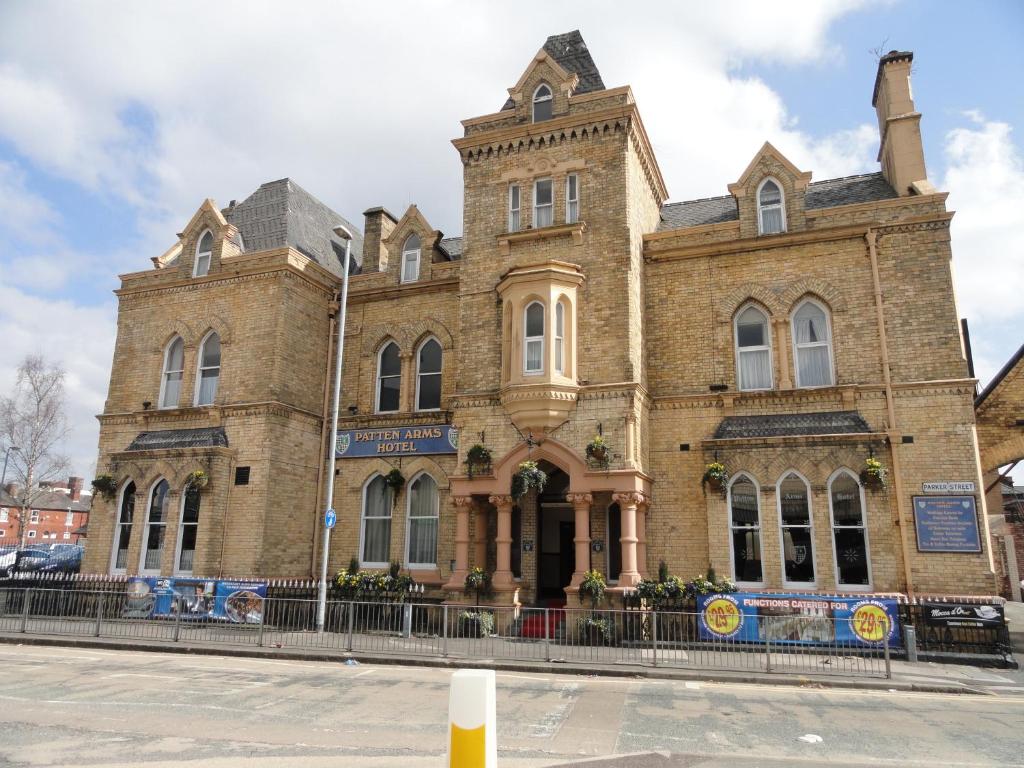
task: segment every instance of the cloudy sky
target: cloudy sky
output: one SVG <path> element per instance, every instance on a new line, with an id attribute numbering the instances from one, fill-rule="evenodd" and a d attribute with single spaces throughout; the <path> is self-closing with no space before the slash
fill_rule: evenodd
<path id="1" fill-rule="evenodd" d="M 0 392 L 10 387 L 18 360 L 37 351 L 67 368 L 72 455 L 78 472 L 93 476 L 98 414 L 103 408 L 114 336 L 116 274 L 149 267 L 149 258 L 164 252 L 204 198 L 243 199 L 263 181 L 289 176 L 351 220 L 375 204 L 400 212 L 412 201 L 445 234 L 461 233 L 461 166 L 449 141 L 460 134 L 459 119 L 494 112 L 547 35 L 580 28 L 608 86 L 632 85 L 673 200 L 724 194 L 763 141 L 769 140 L 817 179 L 876 170 L 877 130 L 870 102 L 877 50 L 915 50 L 914 94 L 920 111 L 930 180 L 950 195 L 960 311 L 971 323 L 978 373 L 984 383 L 1024 341 L 1024 103 L 1019 86 L 1024 72 L 1024 5 L 1010 1 L 971 4 L 896 0 L 889 2 L 677 3 L 615 2 L 562 3 L 422 2 L 47 2 L 43 0 L 1 0 L 0 5 L 0 376 Z"/>

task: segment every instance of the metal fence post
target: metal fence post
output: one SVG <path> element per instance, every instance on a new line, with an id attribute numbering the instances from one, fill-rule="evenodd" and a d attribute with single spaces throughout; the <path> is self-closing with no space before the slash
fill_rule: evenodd
<path id="1" fill-rule="evenodd" d="M 772 669 L 771 660 L 771 648 L 770 641 L 771 635 L 769 631 L 770 623 L 772 617 L 763 617 L 764 623 L 762 627 L 765 644 L 766 672 L 771 673 Z"/>
<path id="2" fill-rule="evenodd" d="M 267 608 L 267 600 L 264 600 L 261 607 L 259 624 L 258 629 L 258 647 L 263 647 L 264 641 L 264 619 Z"/>
<path id="3" fill-rule="evenodd" d="M 101 633 L 104 593 L 99 593 L 97 601 L 96 614 L 95 637 L 100 637 Z"/>
<path id="4" fill-rule="evenodd" d="M 890 650 L 889 643 L 889 636 L 888 632 L 885 632 L 884 637 L 884 651 L 885 673 L 886 679 L 891 679 L 892 675 L 891 668 Z"/>
<path id="5" fill-rule="evenodd" d="M 22 618 L 21 633 L 25 633 L 27 630 L 27 626 L 30 608 L 32 589 L 27 587 L 24 592 L 23 601 L 23 613 Z"/>
<path id="6" fill-rule="evenodd" d="M 544 628 L 545 650 L 545 658 L 547 662 L 551 662 L 550 637 L 550 632 L 549 607 L 544 607 Z"/>
<path id="7" fill-rule="evenodd" d="M 173 638 L 173 642 L 178 642 L 180 637 L 181 606 L 176 595 L 173 599 L 173 604 L 175 608 L 175 618 Z"/>
<path id="8" fill-rule="evenodd" d="M 918 661 L 917 645 L 916 636 L 916 631 L 914 627 L 907 625 L 905 628 L 905 643 L 907 654 L 907 661 L 913 663 Z M 889 637 L 887 632 L 886 637 Z"/>
<path id="9" fill-rule="evenodd" d="M 353 649 L 354 617 L 354 609 L 355 603 L 351 601 L 348 604 L 347 642 L 347 649 L 350 653 Z"/>
<path id="10" fill-rule="evenodd" d="M 442 640 L 443 638 L 442 647 L 442 653 L 443 657 L 448 657 L 448 604 L 443 604 Z"/>
<path id="11" fill-rule="evenodd" d="M 657 616 L 656 610 L 651 610 L 651 625 L 652 647 L 652 659 L 654 668 L 658 666 L 657 651 L 658 653 L 658 639 Z"/>

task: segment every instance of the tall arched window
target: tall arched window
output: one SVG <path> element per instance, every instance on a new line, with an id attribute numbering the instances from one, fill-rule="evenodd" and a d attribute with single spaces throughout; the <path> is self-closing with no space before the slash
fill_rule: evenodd
<path id="1" fill-rule="evenodd" d="M 402 263 L 401 282 L 405 283 L 418 281 L 421 255 L 421 241 L 417 234 L 413 233 L 406 240 L 403 246 L 402 255 Z"/>
<path id="2" fill-rule="evenodd" d="M 763 576 L 761 556 L 761 525 L 759 505 L 759 490 L 755 482 L 748 476 L 741 474 L 735 477 L 729 486 L 728 501 L 730 513 L 731 548 L 734 580 L 739 583 L 758 584 L 763 583 Z"/>
<path id="3" fill-rule="evenodd" d="M 199 364 L 195 400 L 195 406 L 212 405 L 216 395 L 219 379 L 221 360 L 221 345 L 218 333 L 212 332 L 201 343 L 199 353 Z"/>
<path id="4" fill-rule="evenodd" d="M 849 470 L 841 469 L 834 473 L 829 482 L 829 495 L 837 587 L 843 588 L 871 588 L 871 573 L 864 497 L 862 488 L 856 476 Z"/>
<path id="5" fill-rule="evenodd" d="M 788 472 L 779 482 L 776 491 L 779 510 L 782 539 L 784 582 L 788 585 L 813 586 L 815 582 L 815 572 L 813 542 L 813 526 L 811 510 L 809 485 L 797 472 Z"/>
<path id="6" fill-rule="evenodd" d="M 168 499 L 170 488 L 167 480 L 161 480 L 153 486 L 150 494 L 140 566 L 140 572 L 148 574 L 158 574 L 160 570 L 166 530 Z"/>
<path id="7" fill-rule="evenodd" d="M 181 514 L 176 547 L 175 572 L 179 574 L 191 575 L 193 571 L 193 566 L 198 530 L 200 506 L 200 490 L 191 484 L 183 494 Z"/>
<path id="8" fill-rule="evenodd" d="M 361 535 L 361 565 L 369 567 L 385 567 L 389 564 L 390 556 L 391 522 L 393 491 L 387 485 L 382 475 L 376 475 L 364 486 L 363 495 Z"/>
<path id="9" fill-rule="evenodd" d="M 532 101 L 533 111 L 533 121 L 537 122 L 551 119 L 552 115 L 552 90 L 547 84 L 541 83 L 534 92 Z"/>
<path id="10" fill-rule="evenodd" d="M 408 499 L 408 524 L 406 562 L 409 567 L 435 567 L 437 555 L 438 513 L 439 509 L 437 484 L 429 474 L 424 473 L 417 476 L 409 486 Z"/>
<path id="11" fill-rule="evenodd" d="M 564 352 L 565 310 L 564 302 L 560 299 L 555 306 L 555 326 L 554 337 L 555 371 L 559 374 L 564 374 L 565 368 Z"/>
<path id="12" fill-rule="evenodd" d="M 435 338 L 429 338 L 420 346 L 417 357 L 416 410 L 422 411 L 440 409 L 441 401 L 442 347 Z"/>
<path id="13" fill-rule="evenodd" d="M 831 333 L 829 318 L 824 308 L 815 301 L 808 299 L 801 303 L 793 314 L 792 325 L 796 382 L 798 387 L 812 387 L 829 386 L 834 383 L 832 366 Z"/>
<path id="14" fill-rule="evenodd" d="M 212 255 L 213 241 L 213 237 L 211 232 L 207 229 L 203 234 L 198 241 L 194 264 L 194 276 L 204 276 L 209 272 Z"/>
<path id="15" fill-rule="evenodd" d="M 539 179 L 534 182 L 533 226 L 537 229 L 553 225 L 553 183 L 551 178 L 546 179 Z"/>
<path id="16" fill-rule="evenodd" d="M 772 367 L 770 334 L 767 316 L 754 305 L 749 305 L 737 314 L 735 322 L 736 354 L 739 389 L 743 391 L 770 389 L 772 385 Z"/>
<path id="17" fill-rule="evenodd" d="M 118 509 L 118 515 L 113 540 L 113 549 L 111 567 L 111 573 L 125 573 L 127 566 L 127 559 L 134 514 L 136 487 L 135 482 L 130 482 L 122 489 Z"/>
<path id="18" fill-rule="evenodd" d="M 400 407 L 401 363 L 398 345 L 394 342 L 390 342 L 379 352 L 378 363 L 376 404 L 375 411 L 380 412 L 397 412 Z"/>
<path id="19" fill-rule="evenodd" d="M 785 231 L 785 218 L 783 198 L 781 188 L 775 180 L 767 179 L 761 183 L 757 193 L 759 233 L 763 235 L 780 233 Z"/>
<path id="20" fill-rule="evenodd" d="M 543 372 L 545 320 L 545 308 L 542 303 L 535 301 L 528 305 L 524 314 L 524 374 L 535 374 Z"/>
<path id="21" fill-rule="evenodd" d="M 176 336 L 165 349 L 163 371 L 161 381 L 160 408 L 176 408 L 179 404 L 184 368 L 184 344 L 181 337 Z"/>

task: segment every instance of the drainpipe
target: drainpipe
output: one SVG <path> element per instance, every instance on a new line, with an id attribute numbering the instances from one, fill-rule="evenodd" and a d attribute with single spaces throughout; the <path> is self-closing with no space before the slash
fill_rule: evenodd
<path id="1" fill-rule="evenodd" d="M 892 468 L 893 488 L 896 498 L 906 586 L 908 597 L 914 597 L 914 588 L 910 560 L 910 547 L 905 524 L 912 519 L 906 511 L 900 459 L 900 446 L 895 411 L 886 331 L 876 248 L 876 231 L 870 228 L 865 233 L 870 258 L 879 338 L 883 380 L 886 398 L 888 423 L 887 437 L 889 441 L 893 464 Z"/>

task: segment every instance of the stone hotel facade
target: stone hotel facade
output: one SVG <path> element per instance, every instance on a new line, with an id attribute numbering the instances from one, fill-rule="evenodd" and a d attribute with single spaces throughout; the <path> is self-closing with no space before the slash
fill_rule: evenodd
<path id="1" fill-rule="evenodd" d="M 464 134 L 452 142 L 465 173 L 462 237 L 443 236 L 415 204 L 398 217 L 379 207 L 367 209 L 362 232 L 287 178 L 263 185 L 246 200 L 220 208 L 207 199 L 152 268 L 120 276 L 118 333 L 99 445 L 99 469 L 117 480 L 117 497 L 93 505 L 85 570 L 150 575 L 308 577 L 318 571 L 336 333 L 344 242 L 331 230 L 341 224 L 355 232 L 347 314 L 338 457 L 333 464 L 337 518 L 329 557 L 333 573 L 357 557 L 367 570 L 399 562 L 436 596 L 460 600 L 467 570 L 479 565 L 491 573 L 497 602 L 564 600 L 592 567 L 623 589 L 656 572 L 661 561 L 685 579 L 712 569 L 750 589 L 993 594 L 995 587 L 979 465 L 971 378 L 955 304 L 946 195 L 928 182 L 910 80 L 911 52 L 890 52 L 879 61 L 872 97 L 880 132 L 879 173 L 817 181 L 767 142 L 717 197 L 672 203 L 629 86 L 607 88 L 580 34 L 550 37 L 512 87 L 499 112 L 463 120 Z M 548 473 L 544 491 L 512 497 L 513 476 L 527 459 Z M 889 474 L 884 485 L 860 482 L 869 458 Z M 492 460 L 470 469 L 466 455 L 475 444 L 488 448 Z M 728 476 L 720 488 L 703 480 L 708 465 L 718 463 Z M 196 469 L 209 477 L 204 488 L 188 483 Z M 606 451 L 586 452 L 598 435 Z M 956 506 L 944 523 L 942 503 Z"/>

